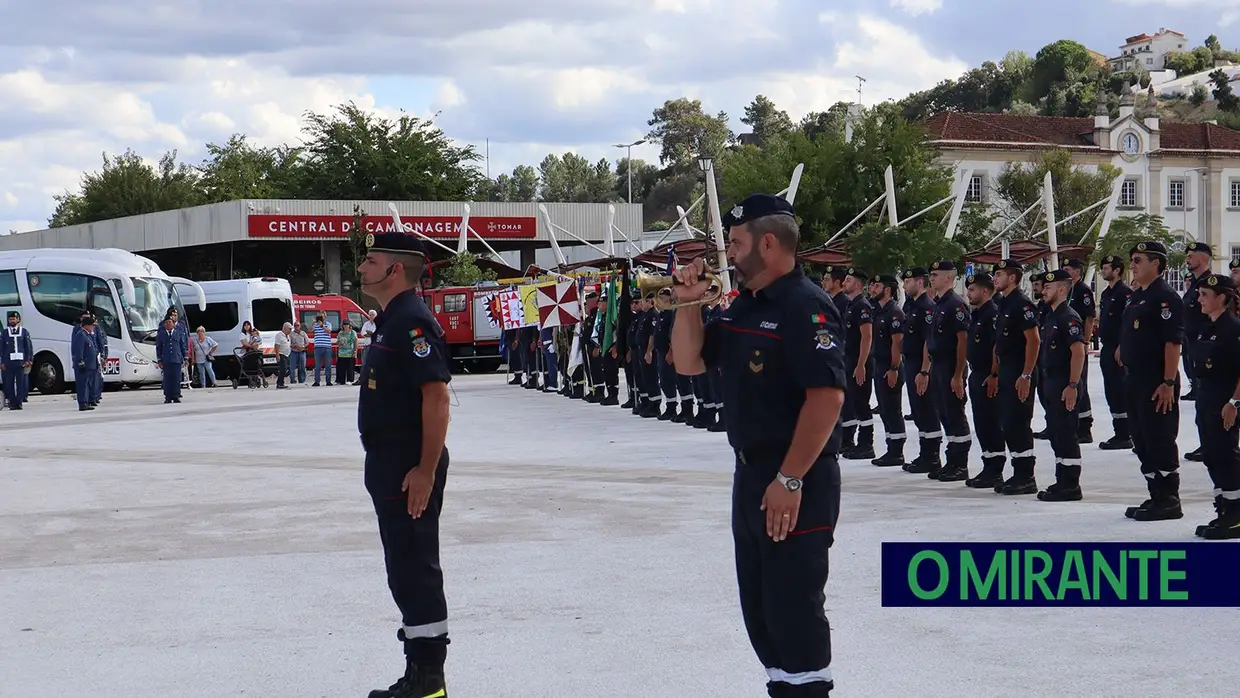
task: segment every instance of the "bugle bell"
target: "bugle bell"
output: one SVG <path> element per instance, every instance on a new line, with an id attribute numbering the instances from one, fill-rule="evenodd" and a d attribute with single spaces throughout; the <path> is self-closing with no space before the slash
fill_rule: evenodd
<path id="1" fill-rule="evenodd" d="M 652 298 L 657 309 L 662 310 L 671 310 L 679 308 L 713 303 L 722 297 L 723 286 L 721 277 L 716 273 L 708 271 L 703 274 L 702 279 L 710 281 L 710 287 L 706 293 L 701 299 L 693 301 L 677 301 L 674 286 L 678 284 L 674 276 L 642 273 L 637 274 L 634 282 L 642 298 Z"/>

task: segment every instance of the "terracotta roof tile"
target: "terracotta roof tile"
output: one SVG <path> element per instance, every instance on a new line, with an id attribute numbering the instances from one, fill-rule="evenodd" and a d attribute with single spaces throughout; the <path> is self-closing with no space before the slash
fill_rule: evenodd
<path id="1" fill-rule="evenodd" d="M 1058 117 L 1030 116 L 996 113 L 966 113 L 944 112 L 922 122 L 932 141 L 976 143 L 980 147 L 1001 147 L 1009 143 L 1015 150 L 1041 147 L 1057 147 L 1098 149 L 1093 141 L 1094 123 L 1091 117 Z M 1166 150 L 1203 152 L 1240 151 L 1240 132 L 1213 124 L 1189 124 L 1162 121 L 1160 125 L 1160 148 Z"/>

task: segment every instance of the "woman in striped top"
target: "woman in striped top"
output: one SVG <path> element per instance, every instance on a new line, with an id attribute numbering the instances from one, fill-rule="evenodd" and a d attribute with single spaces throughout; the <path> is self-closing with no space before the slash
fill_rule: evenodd
<path id="1" fill-rule="evenodd" d="M 332 348 L 331 327 L 322 314 L 316 316 L 312 329 L 312 337 L 314 345 L 314 379 L 313 386 L 320 386 L 320 372 L 326 372 L 326 386 L 332 386 Z"/>

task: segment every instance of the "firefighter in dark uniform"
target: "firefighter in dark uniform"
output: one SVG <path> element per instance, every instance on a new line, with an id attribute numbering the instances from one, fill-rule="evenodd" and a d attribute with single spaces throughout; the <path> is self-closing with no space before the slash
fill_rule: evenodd
<path id="1" fill-rule="evenodd" d="M 894 300 L 900 283 L 894 275 L 884 274 L 873 277 L 870 286 L 870 293 L 877 305 L 873 325 L 873 365 L 874 385 L 880 416 L 884 426 L 887 453 L 871 461 L 876 467 L 904 466 L 904 448 L 907 437 L 907 429 L 903 415 L 903 381 L 902 353 L 905 330 L 905 314 Z"/>
<path id="2" fill-rule="evenodd" d="M 1044 295 L 1052 308 L 1043 328 L 1039 365 L 1040 376 L 1047 398 L 1047 428 L 1056 462 L 1056 482 L 1037 495 L 1041 501 L 1076 501 L 1082 498 L 1080 487 L 1081 461 L 1078 418 L 1081 390 L 1081 379 L 1085 365 L 1087 331 L 1081 318 L 1067 299 L 1079 290 L 1073 286 L 1077 283 L 1066 268 L 1044 273 Z"/>
<path id="3" fill-rule="evenodd" d="M 844 283 L 848 274 L 847 267 L 838 265 L 828 265 L 822 281 L 822 287 L 828 294 L 842 317 L 846 316 L 847 310 L 851 301 L 844 291 Z"/>
<path id="4" fill-rule="evenodd" d="M 1037 314 L 1039 329 L 1045 321 L 1049 313 L 1050 309 L 1043 295 L 1043 283 L 1041 274 L 1035 274 L 1031 282 L 1032 299 L 1036 301 L 1035 308 Z M 1046 399 L 1039 382 L 1037 394 L 1038 399 L 1045 413 L 1046 408 Z M 1038 440 L 1048 440 L 1048 430 L 1044 429 L 1034 433 L 1033 437 Z"/>
<path id="5" fill-rule="evenodd" d="M 1196 527 L 1196 535 L 1211 540 L 1240 539 L 1240 431 L 1237 427 L 1237 409 L 1240 405 L 1240 321 L 1237 317 L 1236 286 L 1229 276 L 1210 274 L 1199 285 L 1199 301 L 1206 318 L 1192 344 L 1194 373 L 1199 379 L 1196 407 L 1196 422 L 1205 464 L 1214 486 L 1216 518 L 1207 524 Z"/>
<path id="6" fill-rule="evenodd" d="M 970 371 L 967 379 L 968 397 L 972 404 L 973 428 L 982 451 L 983 468 L 977 477 L 966 479 L 967 487 L 991 489 L 1001 484 L 1006 457 L 1005 444 L 997 393 L 991 394 L 987 383 L 992 374 L 998 309 L 993 297 L 995 288 L 992 276 L 984 272 L 968 276 L 966 282 L 968 301 L 973 309 L 970 318 L 966 356 Z"/>
<path id="7" fill-rule="evenodd" d="M 1099 362 L 1103 378 L 1105 395 L 1112 418 L 1114 433 L 1112 438 L 1100 443 L 1099 447 L 1104 450 L 1130 450 L 1132 447 L 1124 388 L 1124 371 L 1115 359 L 1115 352 L 1119 345 L 1123 321 L 1123 312 L 1133 293 L 1132 289 L 1124 283 L 1123 278 L 1126 265 L 1124 258 L 1118 255 L 1105 256 L 1100 265 L 1101 274 L 1108 285 L 1100 295 L 1097 335 L 1101 341 Z"/>
<path id="8" fill-rule="evenodd" d="M 1240 287 L 1240 260 L 1233 259 L 1229 264 L 1229 271 L 1230 277 L 1239 289 Z"/>
<path id="9" fill-rule="evenodd" d="M 1039 394 L 1038 361 L 1040 350 L 1039 318 L 1034 303 L 1020 290 L 1024 271 L 1022 265 L 1014 259 L 1003 259 L 996 266 L 994 279 L 997 290 L 1002 293 L 996 325 L 995 347 L 988 393 L 995 395 L 1006 447 L 1011 456 L 1013 476 L 994 485 L 996 493 L 1007 495 L 1036 494 L 1034 442 L 1032 428 L 1035 395 Z"/>
<path id="10" fill-rule="evenodd" d="M 923 268 L 917 267 L 906 270 L 903 274 L 903 286 L 906 298 L 903 309 L 906 320 L 905 324 L 906 330 L 902 346 L 902 363 L 912 419 L 919 433 L 919 455 L 903 467 L 907 472 L 921 474 L 937 471 L 941 463 L 939 454 L 943 435 L 937 408 L 931 395 L 917 388 L 917 378 L 922 368 L 924 355 L 934 316 L 934 304 L 928 292 L 928 272 Z"/>
<path id="11" fill-rule="evenodd" d="M 635 415 L 639 409 L 640 383 L 640 369 L 633 359 L 640 312 L 640 294 L 634 289 L 630 294 L 628 301 L 630 305 L 630 316 L 625 335 L 626 354 L 624 358 L 623 369 L 626 377 L 627 395 L 626 401 L 621 405 L 622 409 L 631 409 Z"/>
<path id="12" fill-rule="evenodd" d="M 845 316 L 845 333 L 844 338 L 846 365 L 850 377 L 843 410 L 844 417 L 842 423 L 844 441 L 856 443 L 853 447 L 844 449 L 842 457 L 852 460 L 871 460 L 875 458 L 873 446 L 874 428 L 874 418 L 870 402 L 873 391 L 874 372 L 873 345 L 873 306 L 863 292 L 869 277 L 864 271 L 850 267 L 843 287 L 849 300 Z"/>
<path id="13" fill-rule="evenodd" d="M 1187 245 L 1185 263 L 1189 272 L 1183 296 L 1184 308 L 1184 342 L 1183 363 L 1184 371 L 1190 383 L 1189 392 L 1180 398 L 1189 401 L 1194 400 L 1199 383 L 1193 369 L 1191 357 L 1192 345 L 1204 320 L 1198 297 L 1198 290 L 1202 282 L 1211 272 L 1211 263 L 1213 259 L 1213 251 L 1209 243 L 1195 242 Z"/>
<path id="14" fill-rule="evenodd" d="M 524 389 L 535 389 L 539 388 L 538 372 L 540 371 L 538 358 L 539 352 L 539 329 L 537 325 L 518 328 L 518 350 L 521 354 L 521 363 L 525 376 Z"/>
<path id="15" fill-rule="evenodd" d="M 829 297 L 801 273 L 796 257 L 799 233 L 791 204 L 779 197 L 759 194 L 749 197 L 725 215 L 722 222 L 729 231 L 729 259 L 743 283 L 742 290 L 717 321 L 704 328 L 697 307 L 680 308 L 673 339 L 677 370 L 693 376 L 714 365 L 721 366 L 728 439 L 736 454 L 733 493 L 732 525 L 742 614 L 753 649 L 766 669 L 768 696 L 795 698 L 828 696 L 832 688 L 830 626 L 824 610 L 829 558 L 839 508 L 840 474 L 837 458 L 841 442 L 837 424 L 848 380 L 842 340 L 843 320 Z M 705 266 L 701 258 L 677 271 L 677 298 L 684 302 L 699 300 L 708 288 L 708 281 L 698 281 Z"/>
<path id="16" fill-rule="evenodd" d="M 1130 263 L 1136 288 L 1124 312 L 1118 361 L 1125 368 L 1125 391 L 1132 438 L 1150 496 L 1141 505 L 1127 508 L 1126 517 L 1142 521 L 1178 519 L 1183 517 L 1179 495 L 1179 452 L 1177 442 L 1179 422 L 1179 356 L 1184 334 L 1184 301 L 1163 278 L 1167 263 L 1166 248 L 1157 240 L 1137 243 L 1130 252 Z"/>
<path id="17" fill-rule="evenodd" d="M 654 344 L 658 312 L 654 308 L 652 298 L 642 298 L 642 319 L 634 351 L 641 367 L 645 401 L 638 414 L 644 418 L 655 418 L 659 416 L 662 403 L 658 365 L 656 360 Z"/>
<path id="18" fill-rule="evenodd" d="M 405 674 L 387 689 L 370 692 L 370 698 L 426 698 L 446 696 L 444 665 L 448 644 L 447 609 L 439 558 L 439 522 L 449 461 L 445 440 L 449 418 L 448 353 L 441 328 L 417 292 L 426 262 L 426 249 L 416 237 L 399 233 L 367 234 L 366 255 L 357 269 L 362 290 L 381 305 L 373 341 L 365 354 L 360 379 L 358 426 L 365 453 L 365 482 L 375 507 L 390 591 L 403 619 L 397 636 L 403 643 L 406 660 Z"/>
<path id="19" fill-rule="evenodd" d="M 1096 324 L 1097 308 L 1092 287 L 1083 278 L 1086 267 L 1085 263 L 1078 259 L 1067 261 L 1065 267 L 1073 281 L 1071 293 L 1068 301 L 1073 310 L 1081 317 L 1084 324 L 1086 348 L 1091 347 Z M 1079 444 L 1093 443 L 1092 431 L 1093 419 L 1091 402 L 1088 387 L 1088 353 L 1086 359 L 1086 367 L 1081 375 L 1079 390 L 1078 406 Z"/>
<path id="20" fill-rule="evenodd" d="M 965 409 L 967 397 L 965 380 L 969 314 L 965 301 L 955 291 L 956 268 L 953 261 L 939 261 L 931 265 L 931 285 L 937 296 L 931 329 L 918 378 L 918 392 L 930 395 L 935 402 L 946 436 L 946 461 L 942 468 L 934 468 L 927 473 L 930 478 L 945 482 L 968 480 L 968 455 L 973 441 Z"/>

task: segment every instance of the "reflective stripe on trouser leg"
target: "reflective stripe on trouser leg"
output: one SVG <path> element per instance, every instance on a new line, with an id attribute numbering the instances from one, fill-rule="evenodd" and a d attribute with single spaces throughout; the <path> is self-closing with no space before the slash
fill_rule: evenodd
<path id="1" fill-rule="evenodd" d="M 894 444 L 889 448 L 897 448 L 902 446 L 907 437 L 907 428 L 902 411 L 903 381 L 898 375 L 895 387 L 888 385 L 887 378 L 887 373 L 876 375 L 875 390 L 879 415 L 883 423 L 886 439 L 889 444 Z"/>
<path id="2" fill-rule="evenodd" d="M 829 682 L 833 681 L 831 669 L 829 667 L 818 670 L 793 673 L 789 673 L 777 668 L 767 668 L 767 675 L 772 682 L 778 682 L 799 685 L 815 682 Z"/>
<path id="3" fill-rule="evenodd" d="M 944 363 L 932 364 L 929 392 L 933 392 L 935 401 L 946 436 L 946 466 L 951 467 L 966 467 L 968 455 L 972 441 L 971 433 L 965 411 L 965 402 L 955 395 L 951 387 L 951 383 L 954 371 Z"/>
<path id="4" fill-rule="evenodd" d="M 423 638 L 434 638 L 448 633 L 448 624 L 446 620 L 436 622 L 415 626 L 402 626 L 402 630 L 406 639 Z"/>
<path id="5" fill-rule="evenodd" d="M 1011 458 L 1014 473 L 1019 476 L 1032 477 L 1035 465 L 1032 424 L 1035 402 L 1041 386 L 1036 373 L 1030 377 L 1029 393 L 1025 401 L 1020 400 L 1017 388 L 1018 378 L 1023 374 L 1024 354 L 1012 358 L 1000 357 L 997 405 L 1004 442 Z"/>

